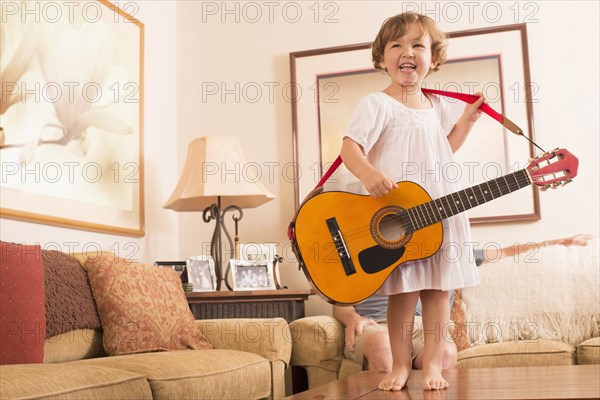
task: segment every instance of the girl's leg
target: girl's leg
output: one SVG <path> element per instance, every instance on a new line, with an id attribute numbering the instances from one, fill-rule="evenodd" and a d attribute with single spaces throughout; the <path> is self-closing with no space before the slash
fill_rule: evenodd
<path id="1" fill-rule="evenodd" d="M 450 322 L 449 318 L 450 312 L 448 293 L 447 291 L 433 290 L 425 290 L 421 292 L 421 300 L 423 308 L 423 329 L 425 341 L 423 356 L 423 389 L 428 390 L 444 389 L 449 386 L 448 382 L 442 377 L 443 361 L 444 354 L 448 345 L 445 332 L 448 327 Z"/>
<path id="2" fill-rule="evenodd" d="M 415 307 L 419 296 L 419 292 L 410 292 L 389 296 L 388 305 L 387 318 L 390 343 L 393 360 L 392 370 L 385 375 L 379 385 L 379 389 L 384 390 L 401 390 L 404 386 L 410 375 L 412 368 L 412 337 Z"/>
<path id="3" fill-rule="evenodd" d="M 449 338 L 445 338 L 445 349 L 442 361 L 442 369 L 452 369 L 456 368 L 457 362 L 457 349 L 456 344 Z M 413 362 L 413 369 L 419 370 L 423 370 L 423 351 L 420 351 L 416 356 Z M 446 332 L 447 330 L 442 331 Z"/>

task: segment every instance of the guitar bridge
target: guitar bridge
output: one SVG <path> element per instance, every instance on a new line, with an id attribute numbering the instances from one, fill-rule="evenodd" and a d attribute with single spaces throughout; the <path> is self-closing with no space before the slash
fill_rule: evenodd
<path id="1" fill-rule="evenodd" d="M 356 273 L 356 269 L 355 268 L 342 234 L 339 228 L 336 218 L 335 217 L 326 220 L 327 225 L 334 244 L 335 244 L 336 250 L 346 274 L 346 275 L 350 275 Z"/>

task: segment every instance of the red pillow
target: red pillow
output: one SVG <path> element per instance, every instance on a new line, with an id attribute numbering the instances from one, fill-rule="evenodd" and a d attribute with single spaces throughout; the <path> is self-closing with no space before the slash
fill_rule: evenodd
<path id="1" fill-rule="evenodd" d="M 1 242 L 0 291 L 0 364 L 42 363 L 44 355 L 45 326 L 46 322 L 45 317 L 44 268 L 40 245 L 23 245 Z"/>

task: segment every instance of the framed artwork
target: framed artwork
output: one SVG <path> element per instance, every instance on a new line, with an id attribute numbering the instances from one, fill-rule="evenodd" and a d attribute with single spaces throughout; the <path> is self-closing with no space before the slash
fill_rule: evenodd
<path id="1" fill-rule="evenodd" d="M 351 45 L 290 53 L 292 100 L 292 130 L 296 171 L 294 200 L 296 209 L 308 193 L 312 190 L 339 153 L 344 132 L 360 99 L 367 94 L 385 89 L 390 83 L 386 74 L 372 67 L 370 42 Z M 482 92 L 492 108 L 505 115 L 522 128 L 528 138 L 533 140 L 533 114 L 532 105 L 536 100 L 537 87 L 530 79 L 526 24 L 516 24 L 497 27 L 449 33 L 448 59 L 440 70 L 431 74 L 425 79 L 424 87 L 434 89 L 467 93 Z M 455 155 L 456 163 L 441 173 L 459 181 L 464 189 L 525 168 L 528 159 L 535 156 L 533 145 L 524 138 L 513 134 L 484 114 L 478 121 L 466 142 Z M 537 189 L 530 186 L 468 211 L 471 224 L 541 219 Z M 342 166 L 326 183 L 326 189 L 350 188 L 361 183 Z M 452 119 L 456 120 L 464 108 L 464 103 L 449 98 Z M 421 171 L 422 176 L 414 179 L 426 179 L 426 171 Z"/>
<path id="2" fill-rule="evenodd" d="M 0 154 L 2 174 L 0 217 L 65 227 L 139 237 L 144 235 L 143 134 L 144 26 L 136 17 L 137 5 L 128 1 L 125 10 L 106 0 L 86 0 L 79 2 L 50 2 L 41 16 L 33 12 L 23 13 L 17 8 L 29 6 L 21 2 L 9 2 L 2 24 L 2 38 L 3 78 L 0 101 Z"/>
<path id="3" fill-rule="evenodd" d="M 210 291 L 216 291 L 217 281 L 215 270 L 215 264 L 213 258 L 208 255 L 200 255 L 198 256 L 193 256 L 186 258 L 186 271 L 187 269 L 188 282 L 192 284 L 192 290 L 197 292 Z"/>
<path id="4" fill-rule="evenodd" d="M 276 286 L 273 273 L 273 262 L 271 261 L 251 263 L 232 259 L 230 263 L 231 272 L 233 280 L 233 290 L 275 290 Z"/>

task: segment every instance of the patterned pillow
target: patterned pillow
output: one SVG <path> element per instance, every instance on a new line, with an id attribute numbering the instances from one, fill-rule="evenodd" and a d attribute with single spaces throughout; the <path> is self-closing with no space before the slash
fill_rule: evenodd
<path id="1" fill-rule="evenodd" d="M 83 266 L 87 271 L 97 305 L 103 329 L 103 341 L 106 353 L 110 355 L 117 355 L 156 351 L 192 349 L 207 349 L 212 347 L 197 327 L 185 297 L 179 276 L 175 271 L 146 264 L 136 263 L 111 255 L 87 258 Z"/>
<path id="2" fill-rule="evenodd" d="M 457 347 L 457 351 L 461 351 L 465 349 L 470 347 L 465 320 L 464 313 L 461 307 L 462 303 L 462 295 L 461 290 L 455 290 L 454 295 L 453 302 L 451 308 L 451 317 L 450 317 L 454 324 L 454 328 L 452 331 L 452 338 Z"/>

